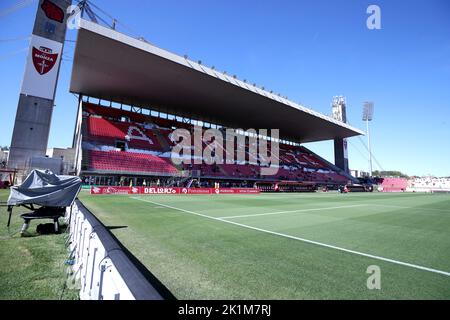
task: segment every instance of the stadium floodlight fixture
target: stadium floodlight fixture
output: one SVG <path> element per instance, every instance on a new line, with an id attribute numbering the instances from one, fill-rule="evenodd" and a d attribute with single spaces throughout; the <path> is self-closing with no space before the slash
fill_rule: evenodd
<path id="1" fill-rule="evenodd" d="M 188 55 L 186 53 L 184 56 L 185 59 L 188 59 Z"/>
<path id="2" fill-rule="evenodd" d="M 373 120 L 374 108 L 374 103 L 372 102 L 364 102 L 363 109 L 363 121 L 371 121 Z"/>
<path id="3" fill-rule="evenodd" d="M 202 61 L 200 60 L 198 60 L 198 64 L 201 65 L 202 63 Z"/>
<path id="4" fill-rule="evenodd" d="M 373 174 L 372 154 L 371 147 L 370 130 L 369 126 L 369 122 L 373 120 L 374 108 L 374 103 L 372 102 L 364 102 L 363 107 L 363 119 L 366 123 L 367 131 L 368 144 L 369 158 L 369 164 L 370 176 L 374 175 Z"/>

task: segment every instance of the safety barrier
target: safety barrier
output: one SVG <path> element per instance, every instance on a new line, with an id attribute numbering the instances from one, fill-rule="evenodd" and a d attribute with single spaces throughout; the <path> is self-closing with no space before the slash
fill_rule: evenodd
<path id="1" fill-rule="evenodd" d="M 71 252 L 73 278 L 79 285 L 81 300 L 160 300 L 164 299 L 161 294 L 135 265 L 117 240 L 110 232 L 78 199 L 72 206 L 67 209 L 67 217 L 70 227 L 69 248 Z"/>

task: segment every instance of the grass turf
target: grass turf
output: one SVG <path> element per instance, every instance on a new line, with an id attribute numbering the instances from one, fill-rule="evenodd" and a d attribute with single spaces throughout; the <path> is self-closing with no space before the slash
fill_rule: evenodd
<path id="1" fill-rule="evenodd" d="M 8 215 L 5 207 L 0 207 L 0 300 L 40 300 L 77 299 L 77 290 L 63 290 L 66 277 L 64 261 L 67 257 L 67 253 L 64 243 L 64 234 L 43 236 L 37 235 L 34 231 L 39 222 L 35 221 L 31 223 L 28 237 L 21 237 L 19 232 L 23 222 L 19 215 L 27 209 L 18 208 L 14 209 L 10 230 L 6 227 Z M 0 190 L 0 201 L 6 201 L 9 191 Z"/>
<path id="2" fill-rule="evenodd" d="M 125 246 L 180 299 L 450 299 L 450 276 L 383 261 L 235 225 L 207 217 L 234 217 L 225 220 L 290 236 L 298 237 L 407 263 L 450 272 L 450 196 L 417 194 L 284 194 L 201 196 L 92 196 L 82 192 L 81 199 L 107 226 L 114 227 L 112 231 Z M 366 285 L 369 275 L 365 272 L 371 264 L 381 268 L 381 290 L 369 290 Z M 284 213 L 254 216 L 249 215 L 280 212 Z M 284 211 L 303 210 L 295 212 Z"/>

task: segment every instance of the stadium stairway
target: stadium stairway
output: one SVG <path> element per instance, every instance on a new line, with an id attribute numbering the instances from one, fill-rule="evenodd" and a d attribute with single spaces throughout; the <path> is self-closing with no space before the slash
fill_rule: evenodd
<path id="1" fill-rule="evenodd" d="M 220 165 L 218 166 L 216 167 L 218 167 L 220 172 L 221 172 L 224 177 L 227 177 L 231 175 Z"/>
<path id="2" fill-rule="evenodd" d="M 82 154 L 81 169 L 84 171 L 89 169 L 89 165 L 90 161 L 89 158 L 89 154 L 88 150 L 87 150 L 83 148 L 82 150 Z"/>
<path id="3" fill-rule="evenodd" d="M 162 149 L 163 153 L 171 152 L 172 148 L 166 138 L 164 134 L 161 130 L 158 124 L 154 123 L 151 117 L 149 117 L 150 123 L 153 124 L 154 128 L 152 131 L 154 135 L 157 139 Z M 184 171 L 183 165 L 179 165 L 175 164 L 172 163 L 175 168 L 180 172 Z"/>
<path id="4" fill-rule="evenodd" d="M 81 162 L 81 166 L 82 170 L 86 170 L 89 166 L 88 151 L 83 148 L 82 147 Z M 83 120 L 81 124 L 81 131 L 82 137 L 88 137 L 88 132 L 87 125 L 84 117 Z"/>
<path id="5" fill-rule="evenodd" d="M 158 126 L 155 126 L 153 130 L 152 131 L 159 142 L 160 145 L 163 151 L 163 152 L 167 152 L 171 151 L 171 147 L 161 131 Z"/>
<path id="6" fill-rule="evenodd" d="M 354 183 L 358 184 L 360 183 L 359 180 L 348 173 L 347 173 L 332 163 L 321 157 L 317 154 L 313 152 L 307 148 L 303 146 L 302 146 L 308 153 L 312 154 L 319 160 L 325 163 L 326 164 L 333 170 L 339 174 L 347 178 L 353 182 Z"/>

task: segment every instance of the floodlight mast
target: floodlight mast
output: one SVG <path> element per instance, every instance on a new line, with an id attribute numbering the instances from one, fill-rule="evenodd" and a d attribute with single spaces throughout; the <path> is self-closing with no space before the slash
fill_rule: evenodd
<path id="1" fill-rule="evenodd" d="M 347 173 L 349 172 L 348 165 L 348 151 L 347 138 L 335 138 L 334 141 L 335 165 Z M 336 120 L 347 124 L 346 107 L 346 101 L 345 97 L 341 96 L 333 97 L 332 108 L 332 117 Z"/>
<path id="2" fill-rule="evenodd" d="M 373 120 L 374 107 L 374 103 L 372 102 L 364 102 L 363 113 L 363 119 L 366 123 L 368 141 L 369 159 L 369 167 L 370 177 L 374 176 L 373 175 L 372 155 L 371 146 L 370 133 L 369 122 Z"/>

